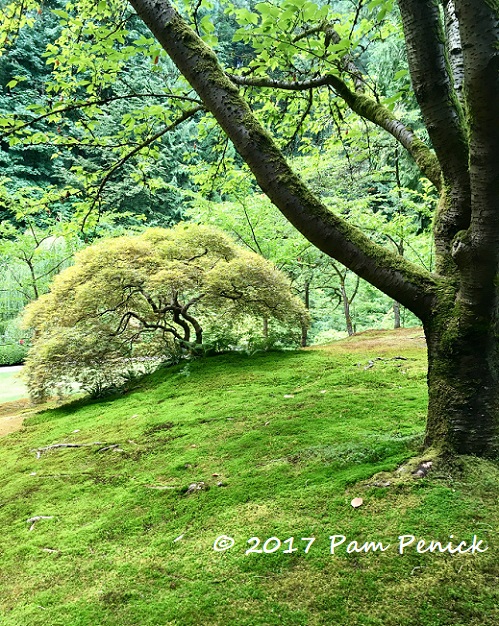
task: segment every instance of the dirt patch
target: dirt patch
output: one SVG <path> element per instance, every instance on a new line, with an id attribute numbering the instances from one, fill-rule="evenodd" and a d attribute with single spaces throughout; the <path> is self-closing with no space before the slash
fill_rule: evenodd
<path id="1" fill-rule="evenodd" d="M 22 413 L 29 407 L 30 403 L 28 399 L 23 399 L 0 404 L 0 437 L 4 436 L 21 429 L 25 415 Z"/>
<path id="2" fill-rule="evenodd" d="M 424 333 L 422 328 L 417 327 L 394 330 L 371 330 L 357 333 L 347 338 L 322 346 L 313 346 L 309 349 L 330 351 L 351 352 L 378 351 L 380 354 L 386 351 L 401 350 L 405 348 L 426 348 L 426 342 Z"/>

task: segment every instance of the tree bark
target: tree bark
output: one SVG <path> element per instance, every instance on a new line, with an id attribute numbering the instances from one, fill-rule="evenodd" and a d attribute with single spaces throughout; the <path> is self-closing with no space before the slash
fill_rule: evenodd
<path id="1" fill-rule="evenodd" d="M 434 229 L 436 251 L 438 262 L 436 275 L 421 270 L 399 256 L 371 242 L 361 231 L 334 214 L 316 198 L 289 166 L 274 142 L 258 122 L 238 89 L 225 75 L 214 54 L 186 24 L 168 0 L 129 0 L 231 140 L 252 171 L 263 191 L 288 219 L 310 242 L 416 314 L 423 321 L 428 347 L 429 404 L 426 443 L 452 451 L 489 456 L 497 455 L 499 414 L 498 400 L 499 362 L 497 337 L 499 333 L 499 301 L 496 284 L 499 271 L 499 178 L 497 164 L 499 149 L 499 47 L 499 22 L 497 2 L 478 0 L 454 0 L 463 52 L 465 108 L 460 105 L 446 57 L 444 28 L 438 2 L 434 0 L 399 0 L 406 40 L 409 64 L 415 92 L 440 165 L 444 184 Z"/>
<path id="2" fill-rule="evenodd" d="M 437 272 L 451 276 L 457 271 L 451 252 L 453 239 L 458 232 L 468 228 L 471 216 L 468 133 L 463 111 L 455 92 L 446 50 L 444 28 L 438 3 L 433 0 L 398 0 L 404 30 L 409 65 L 414 91 L 441 167 L 444 182 L 442 199 L 434 221 L 434 228 Z"/>
<path id="3" fill-rule="evenodd" d="M 304 284 L 304 304 L 308 312 L 310 308 L 310 280 L 305 279 Z M 302 323 L 301 330 L 301 347 L 306 347 L 308 344 L 308 327 L 306 323 Z"/>
<path id="4" fill-rule="evenodd" d="M 499 373 L 499 361 L 497 351 L 497 340 L 491 326 L 487 328 L 464 323 L 458 307 L 454 306 L 437 314 L 433 320 L 424 325 L 428 349 L 428 378 L 429 400 L 425 443 L 426 447 L 435 446 L 446 452 L 491 457 L 496 457 L 498 453 Z"/>
<path id="5" fill-rule="evenodd" d="M 345 317 L 346 329 L 349 336 L 353 335 L 354 333 L 351 315 L 350 310 L 350 301 L 347 295 L 344 280 L 340 284 L 340 292 L 342 300 L 344 315 Z"/>
<path id="6" fill-rule="evenodd" d="M 454 90 L 461 106 L 463 106 L 463 92 L 464 70 L 463 54 L 460 34 L 459 31 L 459 25 L 455 11 L 454 0 L 444 0 L 445 23 L 445 27 L 447 43 L 447 49 L 453 82 Z"/>

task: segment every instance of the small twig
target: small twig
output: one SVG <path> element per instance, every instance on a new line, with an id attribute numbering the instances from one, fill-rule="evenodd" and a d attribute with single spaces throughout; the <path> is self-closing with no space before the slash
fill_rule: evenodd
<path id="1" fill-rule="evenodd" d="M 114 449 L 117 450 L 122 450 L 119 448 L 119 444 L 112 444 L 110 445 L 104 446 L 104 447 L 97 450 L 98 454 L 99 453 Z"/>
<path id="2" fill-rule="evenodd" d="M 150 489 L 165 490 L 171 490 L 176 489 L 178 488 L 174 486 L 160 485 L 145 485 L 145 487 Z"/>
<path id="3" fill-rule="evenodd" d="M 375 361 L 380 361 L 384 362 L 400 360 L 406 361 L 410 360 L 406 357 L 400 356 L 396 356 L 391 358 L 376 357 L 373 359 L 368 361 L 368 364 L 364 367 L 364 371 L 371 368 L 375 365 Z M 357 365 L 359 366 L 362 364 L 358 363 Z"/>
<path id="4" fill-rule="evenodd" d="M 53 516 L 36 516 L 27 520 L 27 523 L 31 525 L 29 529 L 31 532 L 34 528 L 36 523 L 41 520 L 44 519 L 53 519 Z"/>

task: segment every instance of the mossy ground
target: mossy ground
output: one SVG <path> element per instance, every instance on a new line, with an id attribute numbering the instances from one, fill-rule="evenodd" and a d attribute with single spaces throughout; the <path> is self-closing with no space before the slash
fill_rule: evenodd
<path id="1" fill-rule="evenodd" d="M 396 468 L 418 454 L 426 417 L 425 355 L 418 329 L 396 333 L 367 333 L 327 348 L 287 353 L 219 356 L 184 364 L 147 378 L 141 389 L 113 401 L 71 404 L 29 417 L 22 430 L 0 440 L 0 560 L 0 623 L 4 626 L 167 626 L 361 625 L 366 626 L 491 626 L 499 623 L 497 465 L 466 457 L 454 471 L 438 466 L 425 478 L 397 480 Z M 471 540 L 475 534 L 490 548 L 482 554 L 418 554 L 414 545 L 402 555 L 397 552 L 398 536 L 408 534 L 427 540 Z M 278 538 L 284 543 L 277 552 L 245 554 L 250 538 Z M 384 552 L 347 554 L 345 544 L 377 540 L 392 546 Z M 61 442 L 87 443 L 102 442 L 102 446 L 50 449 L 37 458 L 33 450 Z M 226 552 L 213 551 L 214 539 L 221 535 L 233 536 L 236 544 Z M 330 535 L 345 535 L 348 541 L 330 555 Z M 316 537 L 307 555 L 301 537 Z M 353 497 L 362 497 L 365 503 L 355 510 L 350 503 Z M 207 488 L 188 493 L 189 485 L 202 482 Z M 27 520 L 36 516 L 49 516 L 36 522 L 31 531 Z M 380 472 L 388 487 L 373 486 Z M 291 536 L 298 551 L 285 554 Z M 120 447 L 100 451 L 112 443 Z"/>

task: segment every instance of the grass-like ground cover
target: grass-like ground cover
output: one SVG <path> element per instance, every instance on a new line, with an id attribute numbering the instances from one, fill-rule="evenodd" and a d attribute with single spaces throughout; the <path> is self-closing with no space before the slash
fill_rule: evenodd
<path id="1" fill-rule="evenodd" d="M 396 470 L 419 452 L 425 417 L 425 357 L 419 330 L 397 332 L 365 334 L 324 349 L 253 355 L 225 355 L 184 364 L 150 377 L 140 390 L 112 401 L 70 405 L 30 417 L 22 430 L 0 440 L 0 623 L 4 626 L 167 626 L 361 625 L 366 626 L 491 626 L 498 623 L 498 466 L 468 457 L 452 470 L 437 467 L 421 480 Z M 477 554 L 417 553 L 415 542 L 402 555 L 397 552 L 400 534 L 447 543 L 452 533 L 455 545 L 476 535 L 489 550 Z M 346 546 L 351 542 L 382 541 L 386 551 L 347 553 Z M 61 443 L 102 443 L 102 445 L 47 450 L 38 458 L 33 450 Z M 222 534 L 234 538 L 235 546 L 224 552 L 213 551 L 214 540 Z M 260 537 L 260 551 L 266 539 L 275 537 L 281 540 L 265 543 L 266 552 L 245 554 L 250 537 Z M 330 554 L 331 535 L 345 535 L 346 542 Z M 362 497 L 365 503 L 357 509 L 349 504 L 354 497 Z M 203 482 L 207 488 L 189 492 L 189 485 Z M 26 520 L 38 516 L 49 516 L 32 524 Z M 305 554 L 308 537 L 316 539 Z"/>
<path id="2" fill-rule="evenodd" d="M 8 402 L 27 397 L 28 393 L 25 385 L 18 375 L 21 367 L 13 366 L 15 367 L 4 367 L 0 368 L 0 404 L 3 403 Z"/>

